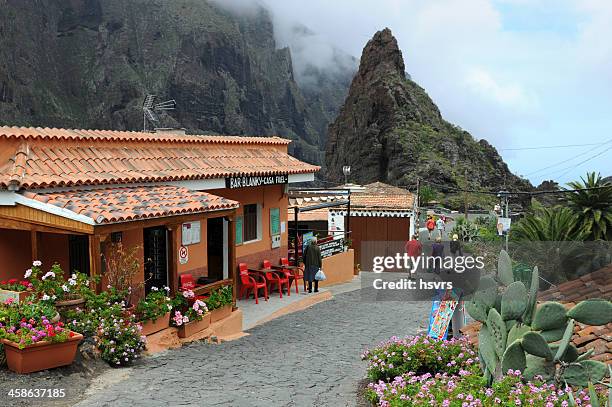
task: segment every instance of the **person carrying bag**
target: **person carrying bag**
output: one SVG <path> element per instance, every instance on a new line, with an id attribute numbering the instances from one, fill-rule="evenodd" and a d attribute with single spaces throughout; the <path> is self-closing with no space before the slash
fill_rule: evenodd
<path id="1" fill-rule="evenodd" d="M 314 292 L 318 292 L 318 282 L 323 280 L 316 279 L 317 274 L 325 279 L 324 274 L 321 269 L 322 263 L 322 258 L 320 249 L 317 244 L 317 240 L 315 236 L 307 246 L 304 255 L 304 264 L 305 268 L 304 273 L 304 278 L 308 283 L 308 293 L 312 293 L 312 284 L 314 280 Z"/>

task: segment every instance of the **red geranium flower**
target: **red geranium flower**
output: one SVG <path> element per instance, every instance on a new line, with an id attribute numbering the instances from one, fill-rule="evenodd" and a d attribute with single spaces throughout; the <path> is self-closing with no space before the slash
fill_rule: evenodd
<path id="1" fill-rule="evenodd" d="M 74 335 L 74 332 L 70 331 L 69 336 L 70 337 L 74 337 L 75 333 Z"/>
<path id="2" fill-rule="evenodd" d="M 2 280 L 1 282 L 0 280 L 0 284 L 5 285 L 7 284 L 6 280 Z"/>
<path id="3" fill-rule="evenodd" d="M 14 278 L 9 280 L 8 281 L 9 284 L 14 284 L 18 282 L 18 279 Z"/>

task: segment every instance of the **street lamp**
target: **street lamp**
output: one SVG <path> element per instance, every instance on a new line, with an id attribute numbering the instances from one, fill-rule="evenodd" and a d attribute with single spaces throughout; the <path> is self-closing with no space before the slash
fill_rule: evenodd
<path id="1" fill-rule="evenodd" d="M 345 180 L 345 184 L 348 184 L 348 176 L 349 176 L 351 171 L 351 167 L 349 166 L 343 166 L 342 169 L 343 175 L 344 173 Z"/>

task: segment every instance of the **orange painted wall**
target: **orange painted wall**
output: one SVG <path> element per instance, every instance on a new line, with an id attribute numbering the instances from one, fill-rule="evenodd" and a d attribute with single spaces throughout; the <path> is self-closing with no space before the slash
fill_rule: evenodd
<path id="1" fill-rule="evenodd" d="M 240 202 L 240 208 L 237 209 L 237 216 L 242 216 L 244 205 L 257 203 L 262 204 L 262 239 L 258 241 L 248 243 L 244 243 L 236 246 L 236 256 L 238 262 L 245 261 L 251 266 L 259 266 L 262 260 L 267 258 L 273 262 L 273 264 L 278 263 L 281 257 L 287 257 L 288 238 L 287 217 L 288 198 L 283 193 L 284 189 L 284 185 L 272 185 L 258 188 L 225 189 L 209 190 L 210 193 L 232 199 Z M 270 220 L 270 208 L 279 208 L 280 212 L 280 221 L 285 223 L 285 232 L 281 234 L 281 247 L 277 249 L 271 249 Z"/>
<path id="2" fill-rule="evenodd" d="M 199 218 L 201 230 L 200 243 L 190 245 L 186 246 L 188 250 L 188 260 L 186 264 L 180 264 L 180 260 L 177 265 L 178 274 L 189 273 L 193 275 L 196 280 L 201 276 L 207 276 L 207 218 L 203 216 Z M 179 238 L 173 249 L 177 252 L 176 258 L 179 259 L 178 253 L 182 240 L 182 230 L 179 230 Z M 222 239 L 223 235 L 218 238 Z"/>
<path id="3" fill-rule="evenodd" d="M 348 251 L 336 254 L 322 259 L 322 268 L 326 276 L 326 280 L 320 282 L 319 285 L 326 286 L 348 282 L 354 278 L 354 268 L 355 260 L 354 255 L 354 250 L 350 249 Z"/>
<path id="4" fill-rule="evenodd" d="M 29 231 L 24 231 L 8 229 L 0 229 L 0 280 L 7 280 L 13 278 L 23 279 L 24 271 L 31 267 L 31 236 Z"/>

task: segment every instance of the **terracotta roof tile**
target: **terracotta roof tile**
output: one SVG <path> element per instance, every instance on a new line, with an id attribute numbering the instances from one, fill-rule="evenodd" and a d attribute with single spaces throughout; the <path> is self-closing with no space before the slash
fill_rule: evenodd
<path id="1" fill-rule="evenodd" d="M 159 133 L 127 131 L 105 130 L 86 130 L 72 129 L 12 127 L 0 126 L 0 137 L 30 140 L 36 139 L 59 140 L 102 141 L 154 141 L 158 142 L 187 143 L 224 144 L 272 144 L 285 145 L 290 143 L 290 140 L 277 137 L 224 136 L 212 135 L 194 135 L 180 134 L 168 132 Z"/>
<path id="2" fill-rule="evenodd" d="M 240 206 L 238 202 L 204 192 L 194 191 L 181 187 L 160 185 L 162 186 L 117 187 L 57 192 L 43 192 L 39 193 L 28 191 L 22 193 L 25 197 L 72 211 L 90 218 L 97 224 L 117 223 L 148 218 L 207 212 L 236 208 Z"/>
<path id="3" fill-rule="evenodd" d="M 278 138 L 177 135 L 163 135 L 131 132 L 18 128 L 0 127 L 0 145 L 15 138 L 23 140 L 8 163 L 0 163 L 0 187 L 31 188 L 66 187 L 77 185 L 88 185 L 220 178 L 236 175 L 263 175 L 312 173 L 318 171 L 319 167 L 305 163 L 289 155 L 286 151 L 287 140 Z"/>
<path id="4" fill-rule="evenodd" d="M 380 182 L 375 182 L 364 186 L 364 190 L 352 193 L 351 198 L 351 206 L 356 209 L 371 209 L 394 210 L 412 210 L 414 202 L 414 195 L 407 190 Z"/>

